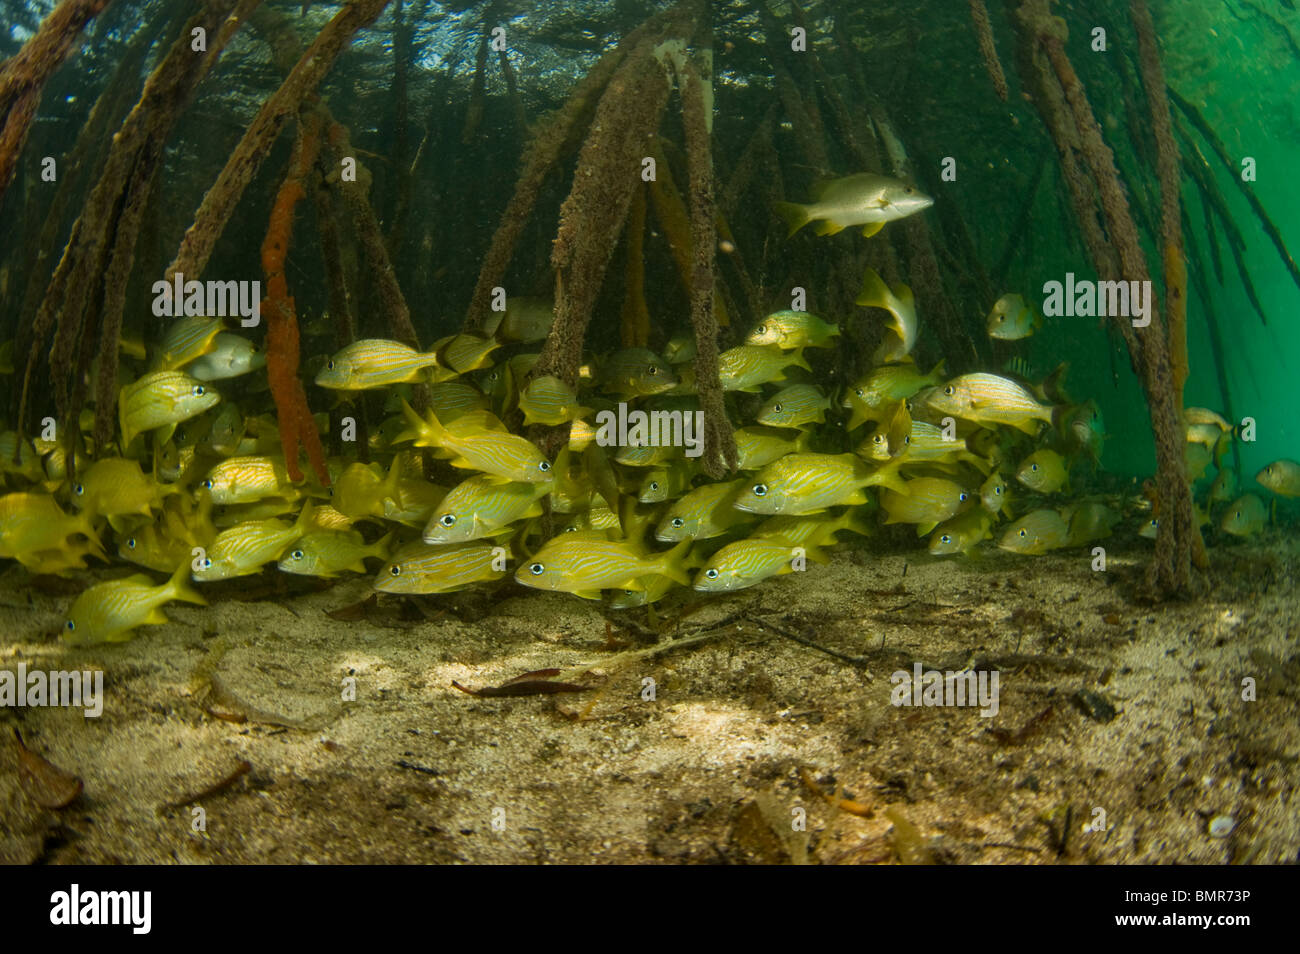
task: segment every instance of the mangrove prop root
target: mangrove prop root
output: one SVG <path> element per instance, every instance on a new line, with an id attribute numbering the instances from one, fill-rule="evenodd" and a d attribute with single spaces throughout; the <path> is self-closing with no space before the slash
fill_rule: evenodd
<path id="1" fill-rule="evenodd" d="M 641 185 L 637 172 L 660 122 L 670 89 L 665 69 L 651 53 L 653 37 L 632 53 L 613 77 L 598 104 L 589 134 L 580 152 L 571 190 L 563 205 L 551 256 L 557 284 L 554 326 L 542 349 L 535 376 L 553 374 L 575 387 L 585 331 L 610 258 L 624 224 L 635 189 Z"/>
<path id="2" fill-rule="evenodd" d="M 307 193 L 303 182 L 309 180 L 311 168 L 320 146 L 320 118 L 315 112 L 304 112 L 301 117 L 288 172 L 276 196 L 266 237 L 261 248 L 261 260 L 267 291 L 260 308 L 267 319 L 266 348 L 268 382 L 276 405 L 279 431 L 287 473 L 293 481 L 303 480 L 298 451 L 305 448 L 317 478 L 327 487 L 330 482 L 323 449 L 299 374 L 299 333 L 293 298 L 289 295 L 284 269 L 293 224 L 294 206 Z"/>
<path id="3" fill-rule="evenodd" d="M 687 148 L 694 267 L 691 288 L 691 317 L 697 348 L 695 367 L 697 392 L 704 418 L 702 469 L 716 480 L 737 467 L 737 450 L 732 428 L 726 414 L 719 377 L 717 344 L 718 324 L 714 309 L 716 272 L 714 177 L 705 84 L 711 81 L 709 56 L 698 53 L 692 57 L 680 79 L 683 119 Z"/>
<path id="4" fill-rule="evenodd" d="M 302 104 L 328 73 L 335 60 L 357 31 L 375 20 L 389 0 L 356 0 L 342 6 L 303 54 L 279 88 L 265 101 L 204 198 L 193 223 L 185 234 L 175 258 L 163 274 L 169 279 L 180 271 L 188 279 L 199 279 L 222 232 L 241 197 L 289 118 L 298 112 Z"/>
<path id="5" fill-rule="evenodd" d="M 579 131 L 589 123 L 602 93 L 631 50 L 637 47 L 652 25 L 647 23 L 622 40 L 617 47 L 603 55 L 576 85 L 562 106 L 535 126 L 536 132 L 525 152 L 526 157 L 513 193 L 484 257 L 463 326 L 466 332 L 479 332 L 489 311 L 494 287 L 501 286 L 515 247 L 532 211 L 543 183 Z"/>
<path id="6" fill-rule="evenodd" d="M 191 18 L 146 82 L 139 99 L 114 137 L 99 177 L 77 219 L 36 318 L 32 347 L 25 370 L 20 405 L 20 422 L 25 421 L 30 383 L 39 350 L 50 328 L 55 328 L 50 363 L 57 406 L 68 436 L 80 433 L 73 420 L 76 411 L 68 385 L 78 394 L 87 366 L 86 338 L 98 339 L 102 347 L 95 431 L 98 444 L 106 442 L 112 429 L 117 361 L 117 343 L 129 274 L 150 183 L 159 165 L 168 134 L 213 60 L 195 58 L 189 48 L 190 29 L 215 30 L 232 8 L 235 0 L 223 0 L 205 7 Z"/>
<path id="7" fill-rule="evenodd" d="M 645 265 L 643 253 L 643 244 L 646 214 L 646 188 L 635 189 L 625 236 L 625 291 L 621 314 L 621 340 L 624 348 L 647 347 L 649 338 L 650 318 L 644 292 L 645 282 Z"/>
<path id="8" fill-rule="evenodd" d="M 999 99 L 1005 103 L 1008 99 L 1008 88 L 1004 72 L 996 50 L 990 18 L 984 0 L 969 0 L 970 11 L 981 56 Z"/>
<path id="9" fill-rule="evenodd" d="M 1065 172 L 1065 156 L 1077 149 L 1091 174 L 1091 186 L 1100 202 L 1114 252 L 1087 242 L 1100 276 L 1115 276 L 1115 257 L 1126 280 L 1150 281 L 1150 274 L 1112 153 L 1106 144 L 1084 89 L 1065 52 L 1065 22 L 1051 15 L 1048 0 L 1009 0 L 1020 37 L 1020 65 L 1055 143 Z M 1191 565 L 1196 548 L 1190 484 L 1186 474 L 1183 453 L 1185 442 L 1170 357 L 1166 316 L 1153 312 L 1150 323 L 1139 335 L 1126 316 L 1116 316 L 1115 324 L 1123 334 L 1146 394 L 1156 448 L 1157 484 L 1161 513 L 1154 557 L 1146 580 L 1153 597 L 1160 598 L 1186 593 L 1191 589 Z M 1091 195 L 1083 202 L 1075 191 L 1084 192 L 1089 183 L 1079 182 L 1071 189 L 1078 213 L 1092 205 Z M 1038 52 L 1044 53 L 1051 71 L 1048 75 Z M 1052 92 L 1053 84 L 1058 84 L 1059 100 Z"/>
<path id="10" fill-rule="evenodd" d="M 1173 130 L 1164 78 L 1152 17 L 1144 0 L 1130 0 L 1130 13 L 1137 37 L 1142 84 L 1146 90 L 1152 130 L 1155 139 L 1157 167 L 1161 198 L 1161 240 L 1163 252 L 1166 307 L 1165 314 L 1176 404 L 1181 408 L 1183 389 L 1188 373 L 1186 330 L 1186 271 L 1180 213 L 1180 157 Z"/>
<path id="11" fill-rule="evenodd" d="M 64 0 L 45 19 L 38 30 L 13 57 L 0 66 L 0 200 L 11 182 L 46 82 L 67 57 L 86 23 L 103 11 L 111 0 Z"/>

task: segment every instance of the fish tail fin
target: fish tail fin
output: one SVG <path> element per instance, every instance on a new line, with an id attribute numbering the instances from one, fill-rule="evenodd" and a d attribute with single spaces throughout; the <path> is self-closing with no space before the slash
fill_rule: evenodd
<path id="1" fill-rule="evenodd" d="M 1068 362 L 1061 362 L 1042 382 L 1040 387 L 1045 397 L 1050 401 L 1056 404 L 1062 404 L 1071 403 L 1064 387 L 1064 380 L 1069 368 Z"/>
<path id="2" fill-rule="evenodd" d="M 776 213 L 786 222 L 788 229 L 787 237 L 791 237 L 812 220 L 808 207 L 794 203 L 786 202 L 778 202 L 773 206 Z"/>
<path id="3" fill-rule="evenodd" d="M 188 560 L 181 562 L 165 586 L 169 600 L 177 600 L 205 606 L 209 603 L 200 593 L 191 586 L 189 581 L 190 565 Z"/>
<path id="4" fill-rule="evenodd" d="M 661 556 L 658 561 L 658 565 L 660 573 L 683 585 L 690 585 L 691 578 L 687 568 L 687 560 L 694 538 L 689 538 L 682 541 Z"/>
<path id="5" fill-rule="evenodd" d="M 946 359 L 940 359 L 927 376 L 936 384 L 943 380 L 946 375 L 945 367 Z"/>
<path id="6" fill-rule="evenodd" d="M 845 530 L 860 536 L 871 536 L 874 532 L 874 524 L 870 521 L 868 508 L 860 507 L 854 507 L 845 513 L 842 518 L 837 530 Z"/>
<path id="7" fill-rule="evenodd" d="M 804 348 L 800 347 L 793 350 L 788 356 L 789 361 L 794 365 L 809 371 L 813 371 L 811 367 L 804 356 Z"/>
<path id="8" fill-rule="evenodd" d="M 315 507 L 309 498 L 304 503 L 298 517 L 293 526 L 294 532 L 300 537 L 306 533 L 311 529 L 315 513 Z"/>
<path id="9" fill-rule="evenodd" d="M 405 398 L 402 398 L 402 414 L 408 425 L 408 429 L 402 431 L 394 437 L 393 442 L 396 443 L 408 440 L 414 441 L 418 446 L 442 446 L 446 432 L 431 410 L 424 418 L 413 409 Z"/>
<path id="10" fill-rule="evenodd" d="M 387 474 L 380 488 L 380 500 L 386 498 L 392 500 L 396 507 L 400 510 L 404 508 L 400 484 L 402 469 L 401 463 L 403 454 L 397 452 L 394 456 Z"/>
<path id="11" fill-rule="evenodd" d="M 890 300 L 892 296 L 886 284 L 877 271 L 869 266 L 864 271 L 862 288 L 854 303 L 860 306 L 881 308 L 887 310 L 892 310 Z"/>
<path id="12" fill-rule="evenodd" d="M 384 560 L 388 558 L 396 532 L 396 530 L 390 530 L 376 542 L 367 547 L 364 556 L 372 556 Z"/>

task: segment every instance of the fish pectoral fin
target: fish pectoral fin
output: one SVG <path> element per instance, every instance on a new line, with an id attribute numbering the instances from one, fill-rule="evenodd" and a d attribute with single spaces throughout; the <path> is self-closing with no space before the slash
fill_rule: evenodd
<path id="1" fill-rule="evenodd" d="M 160 607 L 155 607 L 149 613 L 141 625 L 161 625 L 170 622 L 169 618 L 166 616 Z"/>
<path id="2" fill-rule="evenodd" d="M 822 236 L 835 235 L 842 231 L 845 226 L 828 219 L 818 223 L 815 229 L 815 234 Z"/>
<path id="3" fill-rule="evenodd" d="M 862 235 L 865 237 L 870 238 L 879 232 L 884 227 L 884 221 L 865 224 L 862 229 Z"/>
<path id="4" fill-rule="evenodd" d="M 597 589 L 587 589 L 585 590 L 578 590 L 572 591 L 574 595 L 584 599 L 599 601 L 601 598 L 601 591 Z M 635 589 L 638 587 L 628 586 L 624 589 Z"/>

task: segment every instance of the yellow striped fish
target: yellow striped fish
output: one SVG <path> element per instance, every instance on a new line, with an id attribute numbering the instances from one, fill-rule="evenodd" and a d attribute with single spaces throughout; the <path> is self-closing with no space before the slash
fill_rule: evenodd
<path id="1" fill-rule="evenodd" d="M 367 544 L 359 532 L 352 530 L 322 530 L 306 534 L 278 561 L 278 567 L 282 572 L 326 578 L 332 578 L 345 571 L 366 573 L 364 560 L 372 558 L 387 559 L 393 536 L 392 531 L 371 545 Z"/>
<path id="2" fill-rule="evenodd" d="M 742 345 L 724 351 L 718 358 L 719 378 L 724 391 L 758 392 L 762 384 L 786 380 L 785 370 L 790 367 L 798 367 L 812 371 L 800 349 L 786 352 L 776 345 Z"/>
<path id="3" fill-rule="evenodd" d="M 1053 408 L 1039 403 L 1024 386 L 1007 378 L 987 373 L 972 373 L 957 377 L 931 394 L 929 404 L 935 411 L 983 424 L 1002 424 L 1016 428 L 1032 435 L 1037 433 L 1039 420 L 1051 424 L 1053 417 Z"/>
<path id="4" fill-rule="evenodd" d="M 1069 526 L 1055 510 L 1041 509 L 1027 514 L 1009 526 L 998 542 L 998 548 L 1024 554 L 1038 555 L 1066 546 L 1069 538 Z"/>
<path id="5" fill-rule="evenodd" d="M 816 513 L 833 506 L 866 503 L 865 488 L 875 485 L 903 488 L 897 473 L 897 461 L 891 461 L 874 470 L 855 454 L 832 455 L 811 453 L 788 455 L 763 468 L 736 499 L 735 507 L 752 513 L 797 515 Z"/>
<path id="6" fill-rule="evenodd" d="M 278 496 L 295 500 L 300 494 L 288 477 L 283 459 L 266 456 L 239 456 L 228 458 L 215 466 L 199 485 L 211 493 L 213 504 L 222 505 L 251 503 L 265 498 Z"/>
<path id="7" fill-rule="evenodd" d="M 88 551 L 102 557 L 103 552 L 93 525 L 94 513 L 87 509 L 75 515 L 66 515 L 53 497 L 42 493 L 17 492 L 0 497 L 0 557 L 16 559 L 30 567 L 29 558 L 35 559 L 39 554 L 55 555 L 50 551 L 57 551 L 68 554 L 79 553 L 75 565 L 81 566 L 81 556 Z M 70 538 L 83 534 L 90 542 L 90 551 L 73 543 Z"/>
<path id="8" fill-rule="evenodd" d="M 454 592 L 480 582 L 499 580 L 507 574 L 508 554 L 504 547 L 478 542 L 441 546 L 417 542 L 403 547 L 394 554 L 388 564 L 379 571 L 373 583 L 374 588 L 380 592 L 406 594 L 428 594 Z"/>
<path id="9" fill-rule="evenodd" d="M 737 448 L 737 470 L 757 470 L 790 453 L 807 453 L 811 436 L 810 432 L 801 432 L 793 436 L 791 431 L 758 425 L 737 429 L 733 433 Z"/>
<path id="10" fill-rule="evenodd" d="M 576 392 L 559 378 L 552 376 L 542 376 L 531 381 L 519 395 L 518 405 L 524 416 L 524 424 L 558 425 L 588 413 L 591 409 L 579 406 Z"/>
<path id="11" fill-rule="evenodd" d="M 983 506 L 991 515 L 1000 515 L 1011 516 L 1010 495 L 1006 481 L 998 471 L 993 471 L 981 486 L 980 495 Z"/>
<path id="12" fill-rule="evenodd" d="M 438 367 L 437 353 L 422 353 L 400 342 L 382 339 L 363 339 L 348 345 L 328 360 L 315 379 L 316 385 L 337 390 L 358 390 L 382 387 L 398 383 L 421 381 L 427 378 L 426 369 Z"/>
<path id="13" fill-rule="evenodd" d="M 435 510 L 423 531 L 423 541 L 428 544 L 442 545 L 470 541 L 497 534 L 515 521 L 542 515 L 540 500 L 549 490 L 550 484 L 506 482 L 490 475 L 482 474 L 469 478 L 450 490 Z"/>
<path id="14" fill-rule="evenodd" d="M 383 501 L 384 510 L 383 515 L 384 519 L 419 528 L 424 527 L 437 507 L 447 495 L 449 488 L 418 478 L 402 477 L 398 484 L 398 495 L 401 501 L 400 506 L 393 498 L 385 497 Z"/>
<path id="15" fill-rule="evenodd" d="M 660 503 L 681 496 L 691 485 L 692 481 L 698 470 L 698 465 L 691 461 L 683 459 L 651 469 L 641 481 L 638 491 L 638 502 L 647 504 Z"/>
<path id="16" fill-rule="evenodd" d="M 623 541 L 598 540 L 577 534 L 563 534 L 548 541 L 527 563 L 520 566 L 515 575 L 516 581 L 529 587 L 572 593 L 586 599 L 600 599 L 600 589 L 644 590 L 643 578 L 650 575 L 667 576 L 683 585 L 690 582 L 683 564 L 692 541 L 684 540 L 668 551 L 649 555 L 637 546 Z"/>
<path id="17" fill-rule="evenodd" d="M 706 484 L 692 491 L 673 503 L 656 528 L 656 539 L 665 542 L 675 542 L 688 539 L 708 539 L 722 535 L 731 527 L 750 519 L 749 515 L 736 509 L 735 502 L 746 481 L 735 481 Z"/>
<path id="18" fill-rule="evenodd" d="M 838 337 L 840 333 L 838 326 L 828 323 L 816 315 L 801 311 L 783 310 L 768 315 L 751 331 L 744 343 L 748 345 L 776 345 L 785 350 L 799 349 L 806 347 L 832 347 L 831 339 Z"/>
<path id="19" fill-rule="evenodd" d="M 196 556 L 191 575 L 196 582 L 208 582 L 257 573 L 262 566 L 278 559 L 288 547 L 303 536 L 311 524 L 313 506 L 306 502 L 296 522 L 292 525 L 280 520 L 247 521 L 220 532 L 202 556 Z"/>
<path id="20" fill-rule="evenodd" d="M 767 537 L 747 539 L 723 546 L 709 559 L 694 580 L 693 587 L 696 591 L 713 592 L 729 592 L 753 586 L 772 576 L 785 574 L 805 568 L 807 560 L 824 563 L 828 560 L 816 547 L 796 544 L 779 535 Z"/>
<path id="21" fill-rule="evenodd" d="M 679 382 L 672 369 L 664 359 L 645 348 L 628 348 L 611 355 L 600 367 L 600 378 L 603 389 L 608 393 L 624 396 L 647 396 L 664 393 L 676 387 Z"/>
<path id="22" fill-rule="evenodd" d="M 808 384 L 796 384 L 784 388 L 766 402 L 760 410 L 756 419 L 759 424 L 777 427 L 793 428 L 816 422 L 825 422 L 825 411 L 830 407 L 830 400 L 819 388 Z"/>
<path id="23" fill-rule="evenodd" d="M 794 544 L 828 545 L 834 542 L 836 533 L 846 530 L 862 536 L 870 536 L 873 530 L 865 515 L 868 508 L 849 508 L 839 516 L 832 519 L 819 515 L 798 516 L 780 515 L 770 517 L 758 525 L 751 534 L 751 538 L 779 536 Z"/>
<path id="24" fill-rule="evenodd" d="M 197 416 L 218 403 L 221 399 L 218 392 L 188 375 L 178 371 L 159 371 L 143 376 L 137 381 L 122 388 L 119 393 L 119 422 L 123 449 L 129 446 L 138 434 L 157 429 L 159 442 L 164 442 L 170 438 L 178 423 Z"/>
<path id="25" fill-rule="evenodd" d="M 1220 518 L 1219 529 L 1226 533 L 1243 538 L 1255 535 L 1261 531 L 1267 523 L 1268 517 L 1267 509 L 1258 496 L 1248 493 L 1238 499 L 1227 507 Z"/>
<path id="26" fill-rule="evenodd" d="M 994 517 L 982 507 L 974 507 L 940 524 L 931 535 L 928 550 L 933 555 L 949 555 L 957 553 L 967 553 L 983 540 L 990 538 Z"/>
<path id="27" fill-rule="evenodd" d="M 451 466 L 481 471 L 514 481 L 529 483 L 541 483 L 553 480 L 552 466 L 537 447 L 525 438 L 506 432 L 500 421 L 486 412 L 471 412 L 443 425 L 431 411 L 423 419 L 403 400 L 403 412 L 410 429 L 400 437 L 413 440 L 416 446 L 435 447 L 451 457 Z"/>
<path id="28" fill-rule="evenodd" d="M 72 605 L 61 635 L 64 642 L 73 645 L 85 645 L 101 642 L 117 642 L 129 639 L 134 629 L 143 625 L 161 625 L 169 621 L 159 608 L 166 602 L 178 600 L 207 606 L 205 599 L 189 587 L 184 578 L 189 567 L 183 562 L 166 584 L 155 585 L 152 579 L 142 574 L 98 584 L 84 591 Z"/>
<path id="29" fill-rule="evenodd" d="M 954 481 L 933 477 L 919 477 L 907 481 L 901 492 L 883 488 L 880 494 L 880 504 L 887 517 L 885 523 L 915 523 L 918 536 L 928 533 L 938 525 L 973 505 L 978 496 Z"/>
<path id="30" fill-rule="evenodd" d="M 392 501 L 399 509 L 402 505 L 400 490 L 402 455 L 394 456 L 386 475 L 381 477 L 379 465 L 353 462 L 333 481 L 332 492 L 333 505 L 340 513 L 352 520 L 383 516 L 387 502 Z"/>
<path id="31" fill-rule="evenodd" d="M 448 380 L 436 383 L 429 387 L 429 406 L 441 421 L 449 421 L 466 413 L 489 409 L 488 397 L 474 387 L 461 381 Z M 395 418 L 389 419 L 397 422 L 399 431 L 402 421 L 400 413 Z M 392 409 L 400 411 L 400 405 L 394 404 Z"/>
<path id="32" fill-rule="evenodd" d="M 172 321 L 165 332 L 156 357 L 153 370 L 166 371 L 176 371 L 217 348 L 216 338 L 223 330 L 224 325 L 221 319 L 201 316 L 187 316 Z"/>
<path id="33" fill-rule="evenodd" d="M 1255 479 L 1260 485 L 1277 494 L 1289 497 L 1300 497 L 1300 464 L 1288 459 L 1278 459 L 1260 470 L 1256 475 Z"/>
<path id="34" fill-rule="evenodd" d="M 841 400 L 841 406 L 852 411 L 845 430 L 854 430 L 868 420 L 880 420 L 881 409 L 892 408 L 897 402 L 906 400 L 925 388 L 939 384 L 943 379 L 945 362 L 941 361 L 928 374 L 924 374 L 909 361 L 901 364 L 887 365 L 873 369 L 845 393 Z"/>

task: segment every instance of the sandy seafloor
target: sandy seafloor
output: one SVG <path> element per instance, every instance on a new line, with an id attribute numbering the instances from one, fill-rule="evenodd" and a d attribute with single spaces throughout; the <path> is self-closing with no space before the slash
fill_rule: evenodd
<path id="1" fill-rule="evenodd" d="M 104 669 L 105 711 L 97 720 L 68 709 L 0 710 L 0 861 L 15 863 L 551 862 L 704 863 L 1295 863 L 1300 852 L 1297 694 L 1300 689 L 1300 538 L 1274 529 L 1254 541 L 1218 545 L 1199 600 L 1151 606 L 1134 595 L 1150 542 L 1133 537 L 1111 539 L 1107 572 L 1093 572 L 1086 551 L 1023 558 L 991 549 L 970 560 L 940 559 L 879 541 L 838 547 L 832 561 L 705 604 L 680 620 L 671 600 L 659 619 L 667 640 L 707 629 L 709 641 L 594 669 L 586 693 L 476 698 L 451 686 L 492 687 L 525 672 L 613 660 L 615 652 L 651 645 L 644 609 L 620 616 L 608 632 L 600 604 L 514 585 L 413 600 L 383 597 L 365 620 L 339 621 L 325 614 L 367 598 L 369 580 L 353 576 L 327 589 L 274 571 L 207 589 L 212 606 L 169 605 L 170 625 L 143 628 L 129 644 L 65 650 L 53 637 L 77 588 L 38 585 L 12 562 L 0 576 L 0 667 Z M 1000 712 L 986 719 L 973 708 L 893 707 L 890 674 L 917 662 L 934 669 L 999 668 Z M 37 807 L 12 739 L 17 726 L 33 751 L 85 781 L 83 795 L 62 811 Z M 839 654 L 835 656 L 762 627 L 760 619 Z M 1208 834 L 1218 815 L 1232 819 L 1227 838 Z M 192 831 L 194 797 L 206 815 L 206 831 Z M 342 701 L 341 685 L 356 678 L 356 701 Z M 1257 701 L 1241 699 L 1246 677 L 1256 680 Z M 212 793 L 243 762 L 250 770 Z"/>

